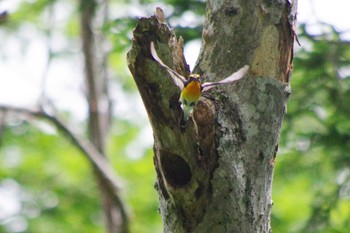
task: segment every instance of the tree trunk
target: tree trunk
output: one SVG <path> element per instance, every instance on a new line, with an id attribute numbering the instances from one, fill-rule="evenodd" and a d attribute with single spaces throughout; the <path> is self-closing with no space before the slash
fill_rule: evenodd
<path id="1" fill-rule="evenodd" d="M 200 99 L 186 128 L 181 130 L 178 125 L 181 109 L 178 101 L 180 92 L 172 82 L 168 74 L 152 57 L 149 50 L 150 42 L 154 41 L 159 57 L 168 65 L 184 76 L 188 75 L 189 71 L 182 53 L 182 38 L 177 40 L 173 32 L 159 17 L 141 18 L 134 32 L 133 46 L 128 55 L 128 64 L 143 100 L 154 132 L 154 162 L 158 176 L 157 185 L 159 193 L 160 207 L 165 232 L 233 232 L 246 233 L 271 231 L 270 223 L 272 179 L 274 164 L 282 121 L 286 110 L 286 103 L 290 93 L 289 82 L 292 66 L 296 1 L 239 1 L 222 1 L 208 0 L 201 52 L 195 72 L 200 74 L 207 81 L 220 80 L 247 64 L 251 67 L 248 76 L 235 84 L 217 87 Z"/>
<path id="2" fill-rule="evenodd" d="M 105 86 L 106 79 L 103 75 L 103 68 L 101 59 L 103 51 L 99 50 L 99 53 L 96 52 L 96 46 L 95 35 L 93 32 L 93 22 L 97 9 L 97 2 L 94 0 L 81 0 L 80 4 L 81 14 L 82 46 L 84 57 L 86 86 L 87 90 L 88 114 L 88 132 L 90 141 L 99 152 L 105 157 L 105 139 L 108 132 L 109 114 L 111 110 L 105 107 L 105 106 L 101 107 L 102 100 L 109 99 L 107 90 Z M 128 225 L 128 217 L 124 205 L 118 195 L 117 191 L 94 166 L 94 172 L 101 195 L 101 199 L 106 225 L 106 233 L 125 233 L 129 232 Z M 107 103 L 106 106 L 111 107 Z"/>

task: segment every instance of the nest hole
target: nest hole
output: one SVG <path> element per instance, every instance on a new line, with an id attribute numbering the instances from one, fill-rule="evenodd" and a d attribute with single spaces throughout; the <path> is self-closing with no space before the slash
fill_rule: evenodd
<path id="1" fill-rule="evenodd" d="M 163 153 L 161 157 L 161 163 L 164 176 L 168 184 L 169 184 L 174 187 L 181 187 L 187 185 L 190 181 L 192 177 L 191 169 L 190 168 L 186 161 L 181 157 L 175 154 L 169 153 Z"/>

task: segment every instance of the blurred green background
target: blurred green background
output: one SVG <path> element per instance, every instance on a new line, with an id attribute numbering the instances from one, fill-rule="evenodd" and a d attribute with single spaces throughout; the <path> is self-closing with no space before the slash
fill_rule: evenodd
<path id="1" fill-rule="evenodd" d="M 350 232 L 350 48 L 349 31 L 341 30 L 335 25 L 323 22 L 314 15 L 309 16 L 317 20 L 300 22 L 297 30 L 301 46 L 295 45 L 294 71 L 291 82 L 292 90 L 285 119 L 275 168 L 273 189 L 272 230 L 277 233 Z M 77 149 L 51 126 L 45 122 L 0 112 L 0 232 L 30 232 L 41 233 L 74 232 L 104 232 L 102 214 L 100 209 L 99 194 L 90 166 Z M 109 132 L 107 153 L 117 172 L 124 180 L 122 195 L 129 208 L 131 216 L 131 229 L 133 233 L 151 233 L 162 232 L 161 220 L 158 211 L 158 197 L 154 188 L 155 178 L 152 155 L 152 133 L 139 96 L 126 64 L 126 52 L 130 49 L 132 32 L 138 17 L 151 15 L 157 5 L 164 9 L 168 21 L 178 35 L 182 35 L 187 43 L 185 50 L 189 62 L 194 62 L 198 52 L 205 9 L 205 1 L 168 0 L 164 1 L 109 1 L 105 21 L 98 30 L 103 33 L 109 53 L 107 62 L 111 79 L 111 96 L 114 105 L 113 126 Z M 86 106 L 83 88 L 83 71 L 77 1 L 69 0 L 4 1 L 0 2 L 0 63 L 0 103 L 32 108 L 44 94 L 57 108 L 68 124 L 79 129 L 81 134 L 86 133 Z"/>

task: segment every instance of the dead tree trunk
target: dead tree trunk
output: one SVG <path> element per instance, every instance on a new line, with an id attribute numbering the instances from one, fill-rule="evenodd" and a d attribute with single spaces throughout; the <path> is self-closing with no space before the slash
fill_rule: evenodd
<path id="1" fill-rule="evenodd" d="M 286 103 L 290 93 L 289 82 L 292 66 L 294 33 L 293 28 L 296 11 L 296 1 L 276 1 L 222 1 L 208 0 L 201 52 L 195 71 L 207 81 L 220 80 L 248 63 L 251 68 L 247 77 L 235 84 L 214 89 L 201 99 L 196 106 L 187 128 L 181 129 L 178 125 L 181 109 L 178 102 L 180 91 L 172 82 L 167 72 L 157 64 L 149 53 L 150 42 L 154 41 L 160 58 L 169 66 L 185 76 L 189 73 L 182 51 L 182 38 L 177 40 L 174 34 L 163 21 L 155 16 L 140 19 L 134 33 L 133 47 L 128 54 L 128 64 L 147 110 L 154 134 L 154 162 L 158 177 L 157 185 L 159 193 L 160 207 L 165 232 L 235 232 L 246 233 L 271 231 L 270 224 L 272 176 L 282 121 L 286 110 Z"/>

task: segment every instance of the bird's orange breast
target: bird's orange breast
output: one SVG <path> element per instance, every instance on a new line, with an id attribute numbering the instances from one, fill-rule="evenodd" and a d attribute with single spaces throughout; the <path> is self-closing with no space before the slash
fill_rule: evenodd
<path id="1" fill-rule="evenodd" d="M 185 86 L 181 94 L 181 99 L 186 100 L 187 103 L 189 104 L 193 102 L 197 102 L 199 98 L 201 93 L 201 89 L 200 82 L 198 81 L 192 81 Z"/>

